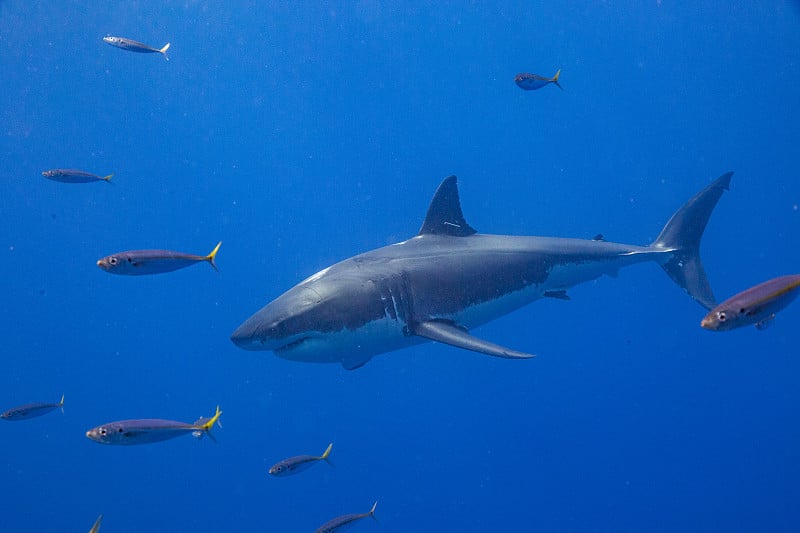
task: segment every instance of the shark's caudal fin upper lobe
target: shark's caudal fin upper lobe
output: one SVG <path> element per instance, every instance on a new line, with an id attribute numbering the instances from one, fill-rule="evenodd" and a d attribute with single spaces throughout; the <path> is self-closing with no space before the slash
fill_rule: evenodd
<path id="1" fill-rule="evenodd" d="M 655 248 L 674 250 L 669 260 L 661 266 L 672 279 L 700 304 L 709 310 L 717 304 L 704 270 L 699 253 L 700 241 L 711 214 L 724 191 L 728 189 L 733 172 L 727 172 L 721 176 L 689 200 L 672 216 L 651 246 Z"/>

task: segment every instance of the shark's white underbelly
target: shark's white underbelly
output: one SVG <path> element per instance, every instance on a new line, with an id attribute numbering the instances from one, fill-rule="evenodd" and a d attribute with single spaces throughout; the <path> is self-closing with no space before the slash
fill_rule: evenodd
<path id="1" fill-rule="evenodd" d="M 378 320 L 371 321 L 356 329 L 343 329 L 338 331 L 312 336 L 288 350 L 275 352 L 282 358 L 296 361 L 325 363 L 330 362 L 341 362 L 349 359 L 354 361 L 367 360 L 376 354 L 392 351 L 427 341 L 422 338 L 407 334 L 405 322 L 386 316 Z"/>
<path id="2" fill-rule="evenodd" d="M 642 255 L 634 256 L 623 256 L 612 261 L 562 265 L 552 268 L 545 283 L 538 285 L 531 285 L 520 290 L 509 293 L 494 299 L 476 304 L 454 314 L 432 317 L 451 320 L 460 325 L 469 329 L 477 327 L 529 304 L 542 297 L 549 291 L 564 291 L 578 284 L 599 278 L 603 275 L 615 276 L 617 272 L 621 267 L 648 259 Z"/>

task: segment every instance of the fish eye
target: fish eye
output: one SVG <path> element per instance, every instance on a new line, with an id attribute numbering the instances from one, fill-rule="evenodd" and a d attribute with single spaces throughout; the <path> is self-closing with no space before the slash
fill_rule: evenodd
<path id="1" fill-rule="evenodd" d="M 107 434 L 107 429 L 103 427 L 102 427 L 98 429 L 98 434 L 102 436 L 106 436 Z"/>
<path id="2" fill-rule="evenodd" d="M 725 322 L 727 319 L 727 315 L 725 311 L 721 311 L 717 313 L 717 317 L 720 322 Z"/>
<path id="3" fill-rule="evenodd" d="M 115 257 L 110 257 L 109 259 L 109 263 L 112 265 L 116 265 L 118 262 L 117 258 Z"/>
<path id="4" fill-rule="evenodd" d="M 121 426 L 119 429 L 118 427 L 118 432 L 121 433 L 123 432 L 123 428 Z"/>
<path id="5" fill-rule="evenodd" d="M 127 259 L 128 263 L 131 263 L 132 261 L 131 257 L 128 257 Z"/>

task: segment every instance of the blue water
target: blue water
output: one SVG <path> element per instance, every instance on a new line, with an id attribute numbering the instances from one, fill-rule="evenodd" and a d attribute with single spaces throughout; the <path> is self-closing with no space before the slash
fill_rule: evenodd
<path id="1" fill-rule="evenodd" d="M 480 336 L 539 356 L 530 362 L 501 360 L 431 343 L 378 357 L 359 370 L 284 361 L 270 353 L 240 351 L 227 338 L 244 319 L 295 283 L 337 260 L 415 235 L 439 180 L 457 173 L 466 220 L 480 232 L 592 237 L 636 244 L 649 243 L 680 204 L 726 170 L 736 172 L 707 229 L 701 252 L 713 287 L 720 299 L 779 274 L 798 272 L 800 221 L 800 8 L 797 2 L 535 2 L 426 5 L 376 2 L 285 3 L 233 2 L 40 3 L 0 1 L 0 273 L 3 370 L 0 374 L 0 409 L 66 396 L 65 411 L 21 423 L 0 422 L 0 531 L 86 531 L 103 512 L 103 533 L 151 531 L 308 532 L 338 514 L 367 511 L 376 499 L 378 522 L 361 521 L 357 531 L 800 531 L 800 365 L 797 361 L 799 305 L 785 309 L 770 329 L 711 334 L 697 326 L 704 312 L 651 263 L 572 289 L 572 301 L 542 300 L 476 330 Z M 84 437 L 86 429 L 117 419 L 156 417 L 187 421 L 211 414 L 218 403 L 224 412 L 215 442 L 187 437 L 140 447 L 101 446 Z M 220 239 L 219 274 L 204 264 L 159 277 L 113 277 L 95 267 L 97 258 L 122 250 L 159 247 L 206 255 Z M 322 452 L 331 441 L 334 467 L 323 464 L 292 478 L 270 478 L 267 467 L 290 455 Z M 67 185 L 43 179 L 40 171 L 60 167 L 115 174 L 112 184 Z M 158 46 L 171 42 L 170 58 L 125 52 L 102 43 L 108 33 Z M 560 68 L 562 87 L 523 92 L 512 81 L 519 71 L 551 76 Z"/>

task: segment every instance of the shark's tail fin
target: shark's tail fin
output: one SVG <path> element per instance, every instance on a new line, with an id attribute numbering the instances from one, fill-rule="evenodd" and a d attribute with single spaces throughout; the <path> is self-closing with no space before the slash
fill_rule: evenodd
<path id="1" fill-rule="evenodd" d="M 727 172 L 721 176 L 689 200 L 672 216 L 651 246 L 655 248 L 670 250 L 672 253 L 667 261 L 661 265 L 668 275 L 694 299 L 706 308 L 711 309 L 717 304 L 704 270 L 699 253 L 700 241 L 711 214 L 724 191 L 728 189 L 733 172 Z"/>

